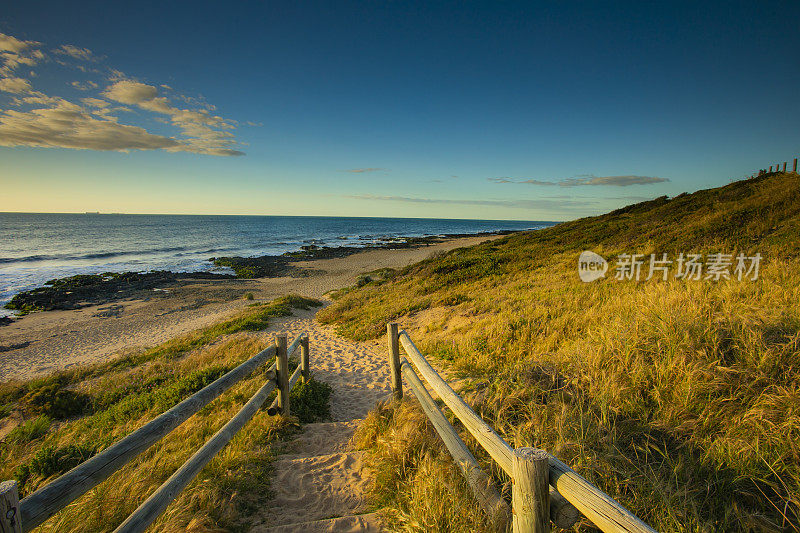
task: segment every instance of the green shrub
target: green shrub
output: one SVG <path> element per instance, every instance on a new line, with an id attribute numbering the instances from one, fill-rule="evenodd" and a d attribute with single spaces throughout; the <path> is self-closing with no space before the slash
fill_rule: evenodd
<path id="1" fill-rule="evenodd" d="M 56 419 L 66 419 L 83 413 L 91 403 L 91 396 L 70 390 L 62 389 L 58 383 L 50 383 L 33 391 L 26 396 L 23 400 L 34 413 L 46 415 Z"/>
<path id="2" fill-rule="evenodd" d="M 305 383 L 301 381 L 296 384 L 290 393 L 290 399 L 291 413 L 297 417 L 301 423 L 312 423 L 317 421 L 326 419 L 330 417 L 330 396 L 333 390 L 331 386 L 326 383 L 315 380 L 313 377 Z"/>
<path id="3" fill-rule="evenodd" d="M 65 473 L 93 456 L 96 452 L 96 447 L 83 445 L 70 445 L 58 448 L 50 446 L 44 447 L 37 452 L 30 461 L 19 466 L 16 471 L 16 478 L 21 488 L 25 489 L 25 485 L 35 477 L 43 479 Z"/>

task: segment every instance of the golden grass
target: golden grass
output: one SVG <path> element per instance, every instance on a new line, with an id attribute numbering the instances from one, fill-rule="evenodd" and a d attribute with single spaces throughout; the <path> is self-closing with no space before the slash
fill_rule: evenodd
<path id="1" fill-rule="evenodd" d="M 6 398 L 17 397 L 12 409 L 26 411 L 25 398 L 19 392 L 40 386 L 42 382 L 57 383 L 82 393 L 93 400 L 86 415 L 56 422 L 40 416 L 34 431 L 17 432 L 17 439 L 5 438 L 1 448 L 0 479 L 20 479 L 25 495 L 44 485 L 71 467 L 59 454 L 65 450 L 82 450 L 89 455 L 110 445 L 266 347 L 265 341 L 246 333 L 266 327 L 270 317 L 290 315 L 292 307 L 304 307 L 310 302 L 290 296 L 267 305 L 250 308 L 237 317 L 133 356 L 143 362 L 137 365 L 121 364 L 117 361 L 73 372 L 60 379 L 40 380 L 6 387 Z M 150 531 L 229 531 L 246 530 L 248 515 L 269 498 L 269 476 L 276 445 L 299 427 L 295 417 L 269 417 L 265 411 L 260 411 L 178 497 L 151 527 Z M 240 382 L 103 482 L 42 525 L 37 531 L 80 532 L 111 531 L 118 525 L 241 408 L 264 383 L 266 366 Z M 43 457 L 61 457 L 44 461 Z"/>
<path id="2" fill-rule="evenodd" d="M 341 292 L 334 304 L 320 313 L 321 321 L 336 323 L 341 333 L 356 339 L 382 335 L 387 321 L 398 320 L 425 353 L 448 363 L 455 372 L 473 380 L 476 408 L 513 446 L 538 446 L 555 454 L 660 531 L 800 531 L 800 357 L 800 262 L 799 258 L 800 182 L 797 175 L 778 174 L 673 199 L 650 202 L 603 216 L 580 220 L 538 232 L 515 235 L 472 248 L 457 250 L 405 269 L 389 280 Z M 601 281 L 583 284 L 577 277 L 577 255 L 586 248 L 608 257 L 621 253 L 760 251 L 765 257 L 759 281 Z M 401 488 L 394 506 L 401 513 L 403 499 L 430 480 L 411 476 L 419 484 Z M 383 442 L 401 456 L 416 447 L 409 444 L 393 444 Z M 499 483 L 507 481 L 495 471 Z"/>

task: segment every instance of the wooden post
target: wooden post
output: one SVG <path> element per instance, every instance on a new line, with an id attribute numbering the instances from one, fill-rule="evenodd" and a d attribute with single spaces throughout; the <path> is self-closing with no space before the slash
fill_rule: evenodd
<path id="1" fill-rule="evenodd" d="M 550 531 L 549 495 L 549 455 L 545 451 L 533 448 L 520 448 L 515 451 L 513 458 L 512 512 L 513 516 L 513 533 L 546 533 Z"/>
<path id="2" fill-rule="evenodd" d="M 289 396 L 289 372 L 288 365 L 287 338 L 286 334 L 282 334 L 275 336 L 277 352 L 276 373 L 278 389 L 278 407 L 281 413 L 285 416 L 290 415 Z"/>
<path id="3" fill-rule="evenodd" d="M 301 347 L 300 345 L 301 353 L 301 371 L 302 375 L 303 383 L 307 383 L 310 377 L 309 362 L 309 338 L 306 336 L 304 336 L 301 341 Z"/>
<path id="4" fill-rule="evenodd" d="M 769 166 L 769 168 L 768 173 L 772 173 L 772 166 Z"/>
<path id="5" fill-rule="evenodd" d="M 783 166 L 782 171 L 785 173 L 787 169 L 787 162 L 783 162 Z"/>
<path id="6" fill-rule="evenodd" d="M 19 509 L 19 500 L 17 486 L 17 482 L 14 480 L 0 482 L 0 533 L 22 533 L 21 519 Z"/>
<path id="7" fill-rule="evenodd" d="M 793 168 L 792 172 L 797 172 L 797 163 L 798 159 L 796 158 L 794 158 L 793 163 Z"/>
<path id="8" fill-rule="evenodd" d="M 397 400 L 401 400 L 403 397 L 401 372 L 400 363 L 399 338 L 399 327 L 397 323 L 389 323 L 387 326 L 388 341 L 389 357 L 389 363 L 391 374 L 391 384 L 394 397 Z"/>

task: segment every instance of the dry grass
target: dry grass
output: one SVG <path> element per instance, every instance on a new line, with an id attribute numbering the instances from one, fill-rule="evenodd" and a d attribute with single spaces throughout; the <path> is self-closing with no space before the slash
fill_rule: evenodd
<path id="1" fill-rule="evenodd" d="M 799 268 L 800 182 L 797 175 L 775 174 L 669 200 L 663 198 L 612 213 L 451 252 L 408 268 L 392 278 L 342 292 L 335 303 L 320 313 L 322 321 L 335 322 L 343 334 L 360 339 L 382 335 L 387 321 L 398 320 L 425 352 L 448 363 L 459 375 L 473 379 L 474 405 L 513 446 L 535 445 L 552 452 L 661 531 L 799 531 L 800 479 L 800 280 Z M 586 248 L 612 258 L 619 253 L 732 252 L 761 253 L 765 258 L 759 281 L 618 281 L 611 279 L 586 284 L 577 280 L 577 255 Z M 433 478 L 416 478 L 412 467 L 399 489 L 395 509 L 403 513 L 402 501 Z M 390 444 L 388 436 L 383 444 L 401 457 L 417 448 L 410 444 Z M 391 419 L 385 435 L 401 430 Z M 389 465 L 398 459 L 382 457 Z"/>
<path id="2" fill-rule="evenodd" d="M 246 333 L 266 327 L 271 317 L 290 315 L 292 307 L 307 307 L 315 302 L 292 296 L 247 309 L 242 315 L 126 359 L 138 361 L 137 365 L 115 361 L 44 380 L 5 386 L 5 397 L 14 412 L 30 412 L 26 400 L 32 391 L 50 390 L 53 384 L 77 392 L 90 399 L 83 415 L 64 420 L 54 420 L 42 415 L 31 419 L 1 442 L 0 479 L 18 478 L 25 496 L 91 455 L 125 436 L 266 347 L 265 341 Z M 178 497 L 149 530 L 156 531 L 244 531 L 248 513 L 269 497 L 269 475 L 276 445 L 299 427 L 295 418 L 271 417 L 261 410 Z M 41 526 L 38 531 L 79 532 L 111 531 L 240 409 L 264 382 L 266 366 L 218 398 L 138 457 Z"/>

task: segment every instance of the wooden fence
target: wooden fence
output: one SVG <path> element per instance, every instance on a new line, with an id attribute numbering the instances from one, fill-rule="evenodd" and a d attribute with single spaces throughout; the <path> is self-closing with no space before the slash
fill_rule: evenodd
<path id="1" fill-rule="evenodd" d="M 289 392 L 301 375 L 305 381 L 309 378 L 309 343 L 307 334 L 301 334 L 287 347 L 287 335 L 276 335 L 275 344 L 262 351 L 145 425 L 19 502 L 16 481 L 6 481 L 0 484 L 0 533 L 20 533 L 30 531 L 110 476 L 235 384 L 250 375 L 259 367 L 274 358 L 267 372 L 267 381 L 228 423 L 215 434 L 116 529 L 115 533 L 143 532 L 166 508 L 188 484 L 260 409 L 273 389 L 277 388 L 278 394 L 268 413 L 290 413 Z M 300 347 L 300 364 L 292 375 L 288 376 L 288 357 Z"/>
<path id="2" fill-rule="evenodd" d="M 649 533 L 655 531 L 613 499 L 556 458 L 545 451 L 532 448 L 513 448 L 476 414 L 456 392 L 442 379 L 416 347 L 408 334 L 398 329 L 398 324 L 390 322 L 387 326 L 391 380 L 394 398 L 398 400 L 403 398 L 402 381 L 403 376 L 456 463 L 463 473 L 474 496 L 485 512 L 496 531 L 507 531 L 510 522 L 513 533 L 540 533 L 550 531 L 550 521 L 563 528 L 571 527 L 579 518 L 581 513 L 603 531 Z M 510 508 L 487 476 L 480 468 L 477 461 L 432 398 L 415 371 L 414 367 L 481 446 L 512 480 L 512 503 Z M 408 358 L 401 358 L 400 345 Z"/>
<path id="3" fill-rule="evenodd" d="M 774 165 L 774 172 L 772 164 L 766 169 L 760 169 L 758 173 L 753 175 L 752 177 L 761 176 L 765 174 L 776 172 L 782 172 L 787 173 L 787 168 L 788 162 L 782 162 L 782 170 L 780 162 Z M 794 157 L 792 164 L 792 168 L 791 172 L 797 173 L 798 159 Z"/>

